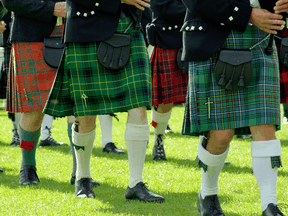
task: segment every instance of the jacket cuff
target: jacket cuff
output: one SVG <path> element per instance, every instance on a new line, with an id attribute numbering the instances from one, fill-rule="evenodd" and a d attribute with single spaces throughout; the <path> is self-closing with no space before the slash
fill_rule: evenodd
<path id="1" fill-rule="evenodd" d="M 236 2 L 232 5 L 231 6 L 231 10 L 224 16 L 223 20 L 221 20 L 219 24 L 222 26 L 228 27 L 228 28 L 237 30 L 243 32 L 244 32 L 248 24 L 251 14 L 253 8 L 251 6 L 238 1 L 234 1 Z"/>

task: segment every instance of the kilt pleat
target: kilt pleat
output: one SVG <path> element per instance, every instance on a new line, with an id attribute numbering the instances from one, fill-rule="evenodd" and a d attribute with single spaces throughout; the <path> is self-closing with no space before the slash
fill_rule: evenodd
<path id="1" fill-rule="evenodd" d="M 153 50 L 150 60 L 151 64 L 152 80 L 152 105 L 167 104 L 171 103 L 178 104 L 184 103 L 186 100 L 186 96 L 188 80 L 188 74 L 183 74 L 177 65 L 176 60 L 178 48 L 172 49 L 166 49 L 160 48 L 157 44 Z"/>
<path id="2" fill-rule="evenodd" d="M 124 68 L 117 70 L 109 70 L 102 66 L 98 61 L 97 54 L 97 49 L 100 43 L 68 43 L 65 51 L 65 55 L 62 59 L 62 62 L 57 74 L 54 84 L 44 110 L 44 113 L 51 115 L 60 117 L 72 115 L 76 117 L 81 117 L 89 115 L 96 115 L 120 112 L 125 112 L 131 109 L 142 107 L 146 107 L 151 110 L 151 81 L 149 57 L 142 33 L 130 27 L 127 33 L 131 34 L 130 54 L 130 58 L 127 64 Z M 130 22 L 130 18 L 126 17 L 120 21 L 116 32 L 123 32 Z"/>
<path id="3" fill-rule="evenodd" d="M 253 60 L 253 75 L 251 83 L 245 88 L 239 91 L 227 91 L 219 87 L 214 77 L 214 70 L 218 54 L 214 54 L 212 57 L 205 61 L 189 62 L 189 78 L 187 94 L 187 100 L 182 130 L 182 134 L 198 136 L 203 134 L 211 130 L 235 129 L 235 134 L 241 135 L 250 133 L 249 126 L 267 124 L 271 124 L 275 125 L 277 130 L 280 129 L 280 86 L 278 60 L 275 44 L 273 55 L 267 56 L 264 51 L 269 39 L 258 45 L 252 50 Z M 247 49 L 263 39 L 267 34 L 253 26 L 248 26 L 244 33 L 232 31 L 222 47 L 228 49 Z M 210 117 L 209 114 L 209 105 L 210 107 Z"/>
<path id="4" fill-rule="evenodd" d="M 36 111 L 43 110 L 54 80 L 57 69 L 53 68 L 46 64 L 44 60 L 43 54 L 44 44 L 43 42 L 12 42 L 8 80 L 7 103 L 7 111 L 15 113 L 16 112 L 31 112 Z M 60 26 L 56 26 L 54 30 L 51 35 L 51 37 L 56 36 L 63 36 L 64 25 Z"/>
<path id="5" fill-rule="evenodd" d="M 4 99 L 6 98 L 7 88 L 7 79 L 9 67 L 10 53 L 10 48 L 6 47 L 4 47 L 4 58 L 3 62 L 1 66 L 1 71 L 0 88 L 0 99 Z"/>

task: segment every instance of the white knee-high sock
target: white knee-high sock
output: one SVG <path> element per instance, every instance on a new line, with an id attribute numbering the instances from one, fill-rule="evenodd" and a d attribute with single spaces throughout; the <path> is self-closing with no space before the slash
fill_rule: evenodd
<path id="1" fill-rule="evenodd" d="M 113 142 L 112 135 L 112 131 L 113 123 L 112 116 L 108 115 L 98 115 L 98 116 L 100 123 L 101 128 L 102 142 L 102 147 L 104 148 L 107 143 L 112 142 Z"/>
<path id="2" fill-rule="evenodd" d="M 45 115 L 43 119 L 42 126 L 41 124 L 42 131 L 41 140 L 45 140 L 50 134 L 48 129 L 51 129 L 52 127 L 53 121 L 53 117 L 49 115 L 45 114 Z"/>
<path id="3" fill-rule="evenodd" d="M 154 131 L 156 135 L 163 134 L 165 133 L 165 130 L 167 126 L 169 119 L 170 119 L 172 110 L 171 110 L 167 113 L 161 113 L 157 112 L 153 107 L 152 112 L 152 123 L 151 123 L 154 128 Z"/>
<path id="4" fill-rule="evenodd" d="M 277 186 L 277 181 L 278 167 L 272 168 L 271 157 L 277 156 L 281 156 L 281 145 L 280 140 L 276 139 L 277 140 L 261 141 L 251 141 L 251 152 L 252 160 L 253 172 L 258 183 L 261 199 L 261 207 L 263 211 L 267 208 L 268 204 L 271 203 L 277 204 L 276 192 Z"/>
<path id="5" fill-rule="evenodd" d="M 207 164 L 207 171 L 204 171 L 202 167 L 201 170 L 202 178 L 201 195 L 203 199 L 207 196 L 218 194 L 219 192 L 218 185 L 218 181 L 220 173 L 224 165 L 224 163 L 228 155 L 229 149 L 229 145 L 225 152 L 219 155 L 216 155 L 212 154 L 205 149 L 202 145 L 202 140 L 203 142 L 204 137 L 200 137 L 200 143 L 198 147 L 198 157 L 206 166 Z"/>
<path id="6" fill-rule="evenodd" d="M 150 131 L 149 129 L 149 125 L 138 125 L 126 123 L 125 139 L 127 148 L 129 165 L 130 174 L 129 183 L 129 187 L 131 188 L 135 187 L 136 183 L 143 182 L 142 175 L 144 165 L 145 161 L 146 152 L 147 144 L 149 140 Z"/>
<path id="7" fill-rule="evenodd" d="M 92 153 L 93 145 L 96 135 L 96 126 L 91 132 L 87 133 L 81 133 L 75 132 L 75 124 L 73 124 L 72 129 L 72 139 L 74 146 L 75 154 L 77 163 L 76 174 L 76 179 L 79 180 L 82 178 L 91 178 L 90 169 L 90 158 Z"/>

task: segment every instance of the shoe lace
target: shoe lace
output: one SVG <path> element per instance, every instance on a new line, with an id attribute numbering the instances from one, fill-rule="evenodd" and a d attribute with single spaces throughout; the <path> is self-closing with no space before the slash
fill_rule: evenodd
<path id="1" fill-rule="evenodd" d="M 210 208 L 213 209 L 215 214 L 212 214 L 216 216 L 219 215 L 223 215 L 223 211 L 222 213 L 221 208 L 219 205 L 218 197 L 216 196 L 210 196 L 210 198 L 212 202 L 211 201 L 212 205 L 211 204 Z"/>
<path id="2" fill-rule="evenodd" d="M 159 134 L 158 136 L 157 134 L 156 145 L 155 143 L 157 155 L 163 157 L 164 157 L 164 141 L 163 143 L 164 139 L 164 135 L 163 134 Z"/>
<path id="3" fill-rule="evenodd" d="M 13 129 L 12 132 L 13 134 L 12 138 L 13 142 L 21 141 L 20 140 L 20 138 L 18 134 L 17 129 Z"/>

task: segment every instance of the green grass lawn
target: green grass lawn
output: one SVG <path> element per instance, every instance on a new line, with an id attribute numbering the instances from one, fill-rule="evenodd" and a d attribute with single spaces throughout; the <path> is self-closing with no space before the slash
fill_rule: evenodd
<path id="1" fill-rule="evenodd" d="M 94 188 L 96 199 L 75 199 L 74 194 L 74 187 L 69 184 L 72 167 L 72 156 L 69 152 L 69 146 L 38 148 L 36 153 L 38 174 L 41 182 L 36 186 L 19 186 L 18 181 L 19 168 L 21 163 L 21 150 L 17 147 L 12 149 L 9 145 L 12 137 L 12 126 L 6 111 L 0 111 L 0 120 L 1 124 L 0 135 L 0 167 L 4 169 L 4 173 L 0 174 L 0 215 L 134 215 L 193 216 L 199 216 L 196 204 L 197 195 L 201 186 L 201 173 L 194 159 L 197 155 L 198 137 L 180 136 L 184 109 L 181 105 L 173 108 L 170 124 L 175 134 L 166 134 L 165 147 L 168 162 L 152 162 L 153 132 L 152 126 L 150 132 L 150 143 L 147 150 L 146 161 L 143 174 L 144 180 L 148 185 L 149 189 L 164 196 L 166 200 L 163 204 L 147 203 L 136 201 L 126 202 L 124 195 L 128 184 L 128 164 L 127 155 L 110 155 L 102 152 L 100 124 L 97 119 L 97 134 L 91 160 L 91 173 L 94 180 L 100 182 L 100 187 Z M 220 179 L 220 191 L 219 198 L 226 216 L 261 215 L 259 191 L 255 177 L 251 174 L 252 164 L 250 153 L 250 140 L 238 139 L 234 138 L 231 144 L 229 155 L 227 159 L 232 164 L 224 166 Z M 288 125 L 283 125 L 282 130 L 276 133 L 282 144 L 282 155 L 283 168 L 279 169 L 277 194 L 279 205 L 285 215 L 288 215 L 288 187 Z M 128 116 L 125 112 L 118 115 L 120 122 L 114 121 L 113 138 L 119 148 L 126 150 L 124 139 L 125 123 Z M 55 140 L 69 143 L 67 132 L 67 118 L 54 120 L 52 133 Z M 150 111 L 148 115 L 150 120 Z"/>

